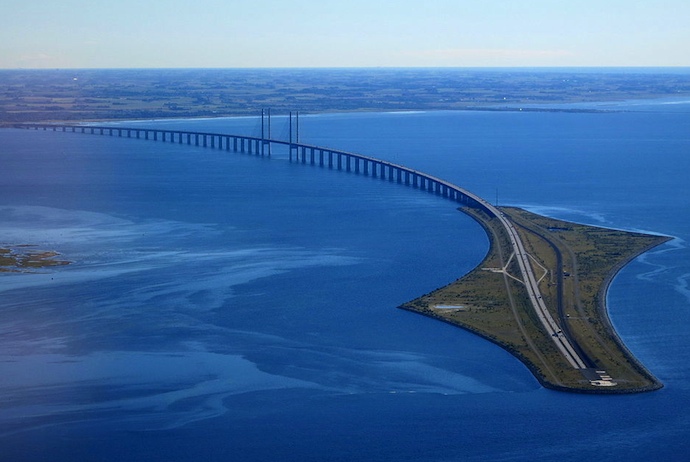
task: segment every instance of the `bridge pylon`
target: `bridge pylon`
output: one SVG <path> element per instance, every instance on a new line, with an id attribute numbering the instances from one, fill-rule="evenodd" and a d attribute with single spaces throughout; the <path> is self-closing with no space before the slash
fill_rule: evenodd
<path id="1" fill-rule="evenodd" d="M 271 112 L 270 108 L 266 110 L 262 109 L 261 112 L 261 156 L 268 155 L 270 158 L 271 154 Z M 268 149 L 265 147 L 268 146 Z"/>
<path id="2" fill-rule="evenodd" d="M 293 157 L 293 149 L 296 155 L 298 159 L 299 130 L 299 112 L 295 110 L 294 124 L 293 121 L 293 113 L 291 110 L 289 113 L 289 160 L 292 161 Z"/>

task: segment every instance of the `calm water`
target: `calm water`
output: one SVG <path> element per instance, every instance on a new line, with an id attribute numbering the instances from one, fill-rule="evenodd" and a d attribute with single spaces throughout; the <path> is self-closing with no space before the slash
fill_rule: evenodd
<path id="1" fill-rule="evenodd" d="M 0 245 L 32 244 L 59 251 L 74 264 L 52 272 L 0 276 L 0 460 L 168 461 L 355 460 L 441 461 L 460 460 L 686 460 L 690 427 L 690 250 L 690 185 L 690 102 L 663 99 L 653 103 L 619 102 L 611 113 L 465 112 L 346 114 L 301 117 L 303 141 L 392 160 L 453 181 L 489 199 L 580 222 L 666 234 L 677 238 L 639 258 L 618 275 L 609 293 L 610 316 L 627 345 L 666 386 L 659 392 L 627 396 L 581 396 L 543 390 L 523 365 L 497 347 L 459 329 L 396 309 L 397 305 L 455 279 L 480 262 L 488 247 L 482 228 L 443 199 L 388 182 L 289 163 L 279 151 L 271 160 L 175 144 L 75 134 L 0 130 Z M 156 126 L 257 135 L 256 118 L 228 119 L 134 122 L 125 125 Z M 274 118 L 274 136 L 286 137 L 285 119 Z"/>

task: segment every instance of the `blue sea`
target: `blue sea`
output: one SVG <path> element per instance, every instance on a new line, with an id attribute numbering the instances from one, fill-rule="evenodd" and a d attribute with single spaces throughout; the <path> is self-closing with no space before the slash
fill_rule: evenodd
<path id="1" fill-rule="evenodd" d="M 0 274 L 0 461 L 533 461 L 572 460 L 685 461 L 690 457 L 690 182 L 690 99 L 668 99 L 558 106 L 559 111 L 478 111 L 326 114 L 300 116 L 300 141 L 382 158 L 444 178 L 501 205 L 515 205 L 553 217 L 595 225 L 667 235 L 675 238 L 634 260 L 617 275 L 608 294 L 609 315 L 626 345 L 666 387 L 653 393 L 611 396 L 569 394 L 544 389 L 518 360 L 496 346 L 458 328 L 395 308 L 400 304 L 455 280 L 476 266 L 488 251 L 488 240 L 481 227 L 444 198 L 387 181 L 288 161 L 286 152 L 276 148 L 270 158 L 185 145 L 105 136 L 8 129 L 0 130 L 0 247 L 27 244 L 59 252 L 71 265 L 27 274 Z M 121 122 L 116 125 L 259 135 L 259 118 L 238 118 Z M 287 117 L 272 119 L 273 137 L 287 139 Z"/>

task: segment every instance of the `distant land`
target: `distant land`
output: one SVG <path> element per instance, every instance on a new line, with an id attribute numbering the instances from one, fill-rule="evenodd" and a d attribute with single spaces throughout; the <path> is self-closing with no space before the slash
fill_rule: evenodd
<path id="1" fill-rule="evenodd" d="M 600 69 L 590 68 L 516 69 L 410 68 L 348 69 L 74 69 L 50 70 L 0 70 L 0 123 L 107 120 L 255 115 L 263 108 L 271 108 L 278 113 L 292 111 L 313 112 L 435 110 L 467 110 L 475 109 L 514 110 L 516 104 L 537 104 L 604 101 L 690 95 L 690 68 L 657 68 Z"/>

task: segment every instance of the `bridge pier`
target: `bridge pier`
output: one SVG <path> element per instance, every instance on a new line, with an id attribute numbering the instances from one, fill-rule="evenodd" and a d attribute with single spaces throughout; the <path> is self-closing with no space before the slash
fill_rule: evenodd
<path id="1" fill-rule="evenodd" d="M 474 199 L 471 194 L 446 182 L 413 170 L 381 160 L 342 151 L 332 150 L 290 142 L 275 141 L 276 143 L 288 146 L 290 161 L 294 160 L 307 164 L 307 150 L 309 154 L 309 164 L 316 165 L 318 152 L 318 165 L 324 167 L 327 161 L 328 169 L 344 170 L 383 180 L 414 187 L 468 206 L 489 209 L 482 201 Z M 230 141 L 232 137 L 232 148 L 235 152 L 239 151 L 263 156 L 271 154 L 271 140 L 267 139 L 221 134 L 138 128 L 132 128 L 44 124 L 20 126 L 23 128 L 37 130 L 87 133 L 114 136 L 115 130 L 118 137 L 126 137 L 158 141 L 159 134 L 162 142 L 183 143 L 186 134 L 186 145 L 191 145 L 193 135 L 195 145 L 220 149 L 231 150 Z M 266 154 L 266 144 L 270 145 Z"/>

